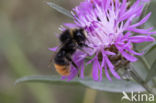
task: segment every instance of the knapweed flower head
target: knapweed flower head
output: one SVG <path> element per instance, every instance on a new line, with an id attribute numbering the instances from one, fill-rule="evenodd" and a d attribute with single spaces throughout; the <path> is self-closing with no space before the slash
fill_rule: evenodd
<path id="1" fill-rule="evenodd" d="M 154 28 L 141 29 L 138 27 L 144 24 L 149 18 L 151 14 L 152 13 L 149 13 L 141 20 L 136 23 L 135 21 L 142 15 L 144 4 L 141 0 L 136 0 L 132 5 L 128 5 L 131 4 L 126 0 L 87 0 L 85 1 L 80 3 L 80 5 L 79 5 L 74 8 L 72 13 L 74 18 L 74 23 L 68 23 L 64 24 L 66 27 L 71 28 L 84 28 L 87 32 L 88 34 L 86 44 L 92 48 L 90 48 L 84 47 L 83 49 L 93 58 L 86 63 L 85 60 L 86 59 L 88 55 L 85 53 L 81 51 L 77 50 L 73 56 L 72 60 L 76 63 L 80 70 L 80 77 L 84 79 L 84 74 L 85 66 L 88 64 L 92 64 L 92 76 L 94 80 L 102 80 L 102 76 L 105 74 L 106 77 L 110 80 L 111 80 L 111 76 L 112 74 L 115 78 L 120 79 L 120 77 L 116 71 L 116 68 L 122 66 L 126 65 L 130 62 L 134 62 L 138 59 L 134 56 L 137 55 L 141 55 L 144 53 L 139 53 L 133 50 L 133 44 L 135 43 L 150 42 L 155 40 L 151 35 L 156 33 L 151 30 Z M 71 68 L 71 74 L 66 77 L 62 77 L 69 80 L 73 79 L 78 74 L 78 70 L 73 66 Z"/>

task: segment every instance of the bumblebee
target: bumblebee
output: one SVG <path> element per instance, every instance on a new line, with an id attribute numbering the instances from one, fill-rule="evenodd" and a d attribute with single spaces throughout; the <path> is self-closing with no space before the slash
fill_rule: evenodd
<path id="1" fill-rule="evenodd" d="M 80 29 L 69 29 L 65 30 L 60 36 L 59 39 L 62 44 L 64 44 L 68 42 L 75 43 L 77 44 L 78 48 L 80 47 L 87 46 L 85 43 L 85 42 L 87 39 L 87 32 L 82 28 L 78 28 Z"/>
<path id="2" fill-rule="evenodd" d="M 56 53 L 55 57 L 54 58 L 54 65 L 56 69 L 56 70 L 59 74 L 63 76 L 67 76 L 71 74 L 70 73 L 71 63 L 77 70 L 78 68 L 77 66 L 72 59 L 72 56 L 76 51 L 78 49 L 86 53 L 83 49 L 83 47 L 87 47 L 89 46 L 85 44 L 85 43 L 87 39 L 87 33 L 84 29 L 80 28 L 78 29 L 68 29 L 61 33 L 60 38 L 59 36 L 60 43 L 61 41 L 61 46 Z"/>

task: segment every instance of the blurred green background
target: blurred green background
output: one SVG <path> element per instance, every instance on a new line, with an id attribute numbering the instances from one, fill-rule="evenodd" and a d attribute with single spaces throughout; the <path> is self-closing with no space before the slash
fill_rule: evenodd
<path id="1" fill-rule="evenodd" d="M 48 0 L 0 0 L 0 103 L 120 103 L 121 101 L 122 94 L 103 92 L 93 90 L 78 86 L 53 85 L 48 84 L 36 83 L 32 83 L 19 85 L 15 86 L 14 83 L 16 79 L 24 76 L 31 75 L 38 75 L 36 74 L 45 75 L 52 75 L 57 74 L 54 68 L 48 68 L 48 63 L 53 53 L 47 49 L 53 47 L 57 45 L 58 41 L 55 34 L 59 33 L 58 27 L 63 23 L 68 22 L 72 22 L 71 19 L 59 13 L 44 3 Z M 58 0 L 53 2 L 60 5 L 69 10 L 79 3 L 81 0 Z M 156 19 L 153 14 L 151 19 Z M 124 103 L 127 101 L 122 101 Z"/>

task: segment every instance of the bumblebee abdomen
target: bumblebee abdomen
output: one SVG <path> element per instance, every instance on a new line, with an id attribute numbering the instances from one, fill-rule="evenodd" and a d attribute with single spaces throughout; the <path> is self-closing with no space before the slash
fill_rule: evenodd
<path id="1" fill-rule="evenodd" d="M 56 70 L 59 74 L 63 76 L 67 76 L 70 75 L 70 66 L 68 65 L 60 65 L 56 64 L 54 65 L 56 69 Z"/>

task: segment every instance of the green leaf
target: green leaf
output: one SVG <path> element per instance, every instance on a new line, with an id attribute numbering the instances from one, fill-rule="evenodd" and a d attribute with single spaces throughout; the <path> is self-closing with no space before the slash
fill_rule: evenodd
<path id="1" fill-rule="evenodd" d="M 141 77 L 142 80 L 145 80 L 146 77 L 148 72 L 149 65 L 147 61 L 144 57 L 145 56 L 141 56 L 139 57 L 138 55 L 138 61 L 137 61 L 133 63 L 130 64 L 133 65 L 134 68 L 133 68 L 136 73 L 139 77 Z"/>
<path id="2" fill-rule="evenodd" d="M 107 80 L 109 79 L 103 78 L 103 80 L 99 82 L 100 81 L 95 81 L 90 78 L 84 77 L 86 78 L 82 80 L 82 79 L 77 78 L 72 80 L 68 82 L 64 80 L 61 80 L 60 77 L 56 76 L 26 76 L 28 77 L 24 77 L 17 80 L 16 81 L 15 83 L 18 84 L 16 83 L 32 82 L 49 83 L 55 84 L 70 85 L 79 85 L 87 87 L 98 90 L 102 91 L 115 92 L 124 92 L 122 91 L 128 92 L 132 92 L 130 91 L 136 92 L 141 91 L 145 91 L 145 89 L 141 86 L 135 82 L 134 81 L 130 81 L 122 80 L 112 79 L 112 81 Z"/>
<path id="3" fill-rule="evenodd" d="M 144 51 L 144 55 L 148 54 L 149 52 L 156 48 L 156 42 L 154 42 L 150 44 L 143 48 L 142 51 Z"/>
<path id="4" fill-rule="evenodd" d="M 151 67 L 151 68 L 147 76 L 146 81 L 148 81 L 152 79 L 152 78 L 156 76 L 156 60 L 155 60 Z"/>
<path id="5" fill-rule="evenodd" d="M 47 4 L 48 5 L 52 8 L 61 13 L 73 19 L 73 17 L 71 13 L 71 12 L 60 6 L 52 2 L 46 2 Z"/>
<path id="6" fill-rule="evenodd" d="M 73 80 L 69 81 L 71 82 L 64 81 L 66 80 L 61 80 L 60 76 L 49 76 L 39 75 L 35 75 L 33 76 L 28 76 L 21 78 L 17 80 L 16 80 L 15 84 L 21 83 L 25 82 L 23 83 L 28 82 L 38 82 L 45 83 L 60 84 L 67 84 L 68 86 L 68 84 L 72 85 L 75 84 L 80 84 L 80 85 L 82 84 L 78 83 L 78 80 L 77 79 Z"/>

